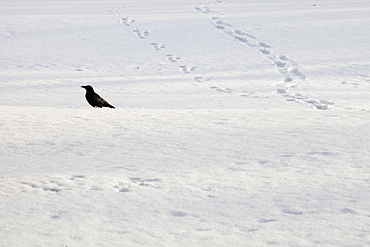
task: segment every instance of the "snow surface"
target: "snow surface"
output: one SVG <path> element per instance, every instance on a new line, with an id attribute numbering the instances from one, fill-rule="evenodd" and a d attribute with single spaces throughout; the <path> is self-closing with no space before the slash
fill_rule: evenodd
<path id="1" fill-rule="evenodd" d="M 296 1 L 264 0 L 110 0 L 69 1 L 47 0 L 0 0 L 0 141 L 0 246 L 310 246 L 370 246 L 370 16 L 370 2 L 341 0 Z M 91 84 L 100 95 L 118 109 L 93 109 L 87 103 L 81 85 Z"/>

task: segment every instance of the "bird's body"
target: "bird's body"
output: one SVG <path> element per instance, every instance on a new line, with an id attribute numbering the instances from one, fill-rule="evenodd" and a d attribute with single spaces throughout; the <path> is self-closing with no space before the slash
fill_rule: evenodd
<path id="1" fill-rule="evenodd" d="M 103 107 L 116 108 L 110 104 L 96 93 L 95 93 L 93 88 L 89 85 L 85 86 L 81 86 L 81 87 L 86 89 L 86 92 L 85 97 L 89 104 L 94 107 L 101 108 Z"/>

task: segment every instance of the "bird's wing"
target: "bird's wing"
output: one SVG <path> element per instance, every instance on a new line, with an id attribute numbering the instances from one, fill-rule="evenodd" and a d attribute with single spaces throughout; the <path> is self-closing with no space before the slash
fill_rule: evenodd
<path id="1" fill-rule="evenodd" d="M 105 100 L 97 94 L 96 95 L 95 99 L 96 101 L 97 103 L 98 101 L 99 106 L 102 107 L 106 107 L 115 108 L 111 105 Z"/>

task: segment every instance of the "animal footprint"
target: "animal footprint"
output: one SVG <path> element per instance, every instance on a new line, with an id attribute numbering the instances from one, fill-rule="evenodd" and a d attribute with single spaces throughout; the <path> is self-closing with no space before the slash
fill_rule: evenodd
<path id="1" fill-rule="evenodd" d="M 285 76 L 284 78 L 284 82 L 292 82 L 293 80 L 294 79 L 288 76 Z"/>
<path id="2" fill-rule="evenodd" d="M 244 44 L 246 44 L 252 47 L 256 47 L 258 45 L 250 43 L 247 37 L 251 36 L 251 37 L 255 38 L 254 36 L 250 35 L 239 30 L 235 30 L 231 31 L 223 26 L 226 29 L 222 32 L 225 34 L 231 37 Z M 214 26 L 219 29 L 223 29 L 223 28 L 219 26 Z"/>
<path id="3" fill-rule="evenodd" d="M 266 49 L 260 49 L 260 51 L 263 55 L 267 55 L 270 54 L 270 51 Z"/>
<path id="4" fill-rule="evenodd" d="M 283 209 L 282 212 L 286 214 L 295 215 L 303 215 L 304 213 L 303 211 L 297 210 L 287 209 Z"/>
<path id="5" fill-rule="evenodd" d="M 267 48 L 271 48 L 272 47 L 264 42 L 258 42 L 258 45 L 261 47 Z"/>
<path id="6" fill-rule="evenodd" d="M 196 67 L 181 66 L 179 66 L 179 70 L 184 73 L 189 73 L 195 71 Z"/>
<path id="7" fill-rule="evenodd" d="M 292 68 L 289 72 L 293 75 L 298 77 L 302 80 L 304 80 L 306 78 L 304 74 L 303 73 L 298 70 L 300 69 L 295 68 L 293 70 Z"/>
<path id="8" fill-rule="evenodd" d="M 162 179 L 158 178 L 148 178 L 132 177 L 130 179 L 132 183 L 137 184 L 140 186 L 144 186 L 153 187 L 159 189 L 160 187 L 160 186 L 156 184 L 162 181 Z"/>
<path id="9" fill-rule="evenodd" d="M 135 20 L 134 19 L 126 18 L 121 18 L 120 21 L 120 23 L 126 26 L 130 26 L 131 24 L 135 22 Z"/>
<path id="10" fill-rule="evenodd" d="M 233 35 L 233 37 L 237 40 L 241 42 L 245 42 L 244 43 L 248 42 L 247 38 L 239 36 Z"/>
<path id="11" fill-rule="evenodd" d="M 180 211 L 171 211 L 171 215 L 175 217 L 184 217 L 188 215 L 187 213 Z"/>
<path id="12" fill-rule="evenodd" d="M 194 10 L 199 11 L 203 13 L 207 14 L 212 12 L 208 6 L 198 6 L 194 7 Z"/>
<path id="13" fill-rule="evenodd" d="M 135 28 L 135 29 L 132 30 L 132 32 L 134 32 L 137 37 L 141 39 L 145 39 L 148 35 L 149 37 L 149 32 L 147 31 L 141 31 Z"/>
<path id="14" fill-rule="evenodd" d="M 262 218 L 257 221 L 260 223 L 269 223 L 277 221 L 277 219 L 268 219 Z"/>
<path id="15" fill-rule="evenodd" d="M 234 33 L 239 35 L 242 36 L 246 36 L 252 39 L 256 39 L 256 37 L 250 34 L 244 32 L 237 29 L 232 31 L 234 32 Z"/>
<path id="16" fill-rule="evenodd" d="M 168 54 L 167 56 L 166 54 L 166 59 L 170 62 L 174 63 L 179 61 L 181 58 L 180 56 L 176 57 L 174 55 L 170 54 Z"/>
<path id="17" fill-rule="evenodd" d="M 151 45 L 153 49 L 158 50 L 164 49 L 165 48 L 165 44 L 161 45 L 159 45 L 156 43 L 152 43 L 149 45 Z"/>
<path id="18" fill-rule="evenodd" d="M 119 192 L 128 192 L 130 191 L 130 187 L 127 183 L 119 182 L 117 184 L 112 187 L 117 190 Z"/>
<path id="19" fill-rule="evenodd" d="M 276 67 L 280 68 L 284 68 L 286 64 L 285 62 L 277 61 L 276 61 L 273 63 L 277 66 Z"/>
<path id="20" fill-rule="evenodd" d="M 207 78 L 201 77 L 194 77 L 193 79 L 197 82 L 205 82 L 210 80 L 212 78 L 208 77 Z"/>
<path id="21" fill-rule="evenodd" d="M 232 93 L 233 90 L 229 88 L 220 88 L 215 86 L 211 86 L 213 87 L 210 87 L 210 89 L 217 90 L 215 91 L 226 93 Z"/>
<path id="22" fill-rule="evenodd" d="M 329 107 L 335 103 L 333 103 L 332 102 L 325 100 L 321 100 L 319 101 L 311 99 L 310 99 L 303 101 L 305 102 L 319 110 L 327 110 L 331 108 Z"/>
<path id="23" fill-rule="evenodd" d="M 284 55 L 279 55 L 278 57 L 280 60 L 288 62 L 294 66 L 297 66 L 297 63 L 293 60 Z"/>
<path id="24" fill-rule="evenodd" d="M 224 22 L 223 21 L 218 19 L 218 20 L 214 22 L 214 24 L 219 25 L 226 27 L 232 27 L 232 25 Z"/>

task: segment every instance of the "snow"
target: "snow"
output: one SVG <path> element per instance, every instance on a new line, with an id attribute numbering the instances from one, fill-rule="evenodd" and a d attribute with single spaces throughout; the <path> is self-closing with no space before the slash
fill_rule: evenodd
<path id="1" fill-rule="evenodd" d="M 21 1 L 0 0 L 0 141 L 0 246 L 340 246 L 370 246 L 370 135 L 369 100 L 370 80 L 369 44 L 370 6 L 369 1 L 321 0 L 316 2 L 308 1 L 178 0 L 170 2 L 163 0 L 103 0 L 75 1 L 39 0 Z M 89 106 L 80 85 L 91 84 L 100 95 L 117 108 L 113 109 L 96 109 Z"/>

